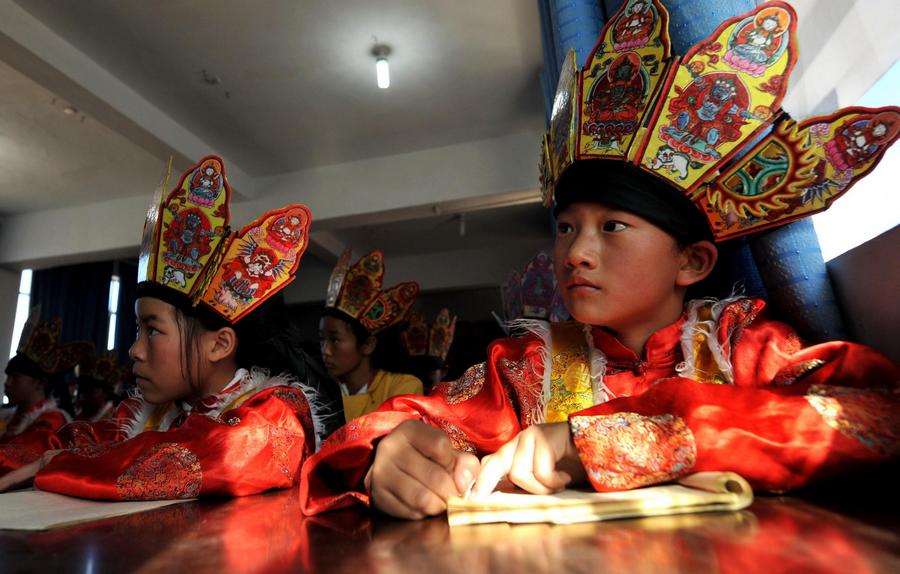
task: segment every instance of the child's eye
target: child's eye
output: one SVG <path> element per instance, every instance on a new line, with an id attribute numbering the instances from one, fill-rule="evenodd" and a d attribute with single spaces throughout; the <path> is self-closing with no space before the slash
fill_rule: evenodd
<path id="1" fill-rule="evenodd" d="M 572 225 L 568 223 L 564 222 L 557 222 L 557 235 L 564 235 L 570 233 L 574 229 Z"/>
<path id="2" fill-rule="evenodd" d="M 155 335 L 160 333 L 161 332 L 157 329 L 153 327 L 148 327 L 147 329 L 148 337 L 151 337 Z"/>
<path id="3" fill-rule="evenodd" d="M 616 221 L 608 221 L 603 223 L 602 230 L 605 232 L 619 232 L 625 230 L 628 226 L 622 222 Z"/>

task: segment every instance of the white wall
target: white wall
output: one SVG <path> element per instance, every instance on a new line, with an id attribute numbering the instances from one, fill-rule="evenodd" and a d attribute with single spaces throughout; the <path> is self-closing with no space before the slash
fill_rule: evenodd
<path id="1" fill-rule="evenodd" d="M 338 224 L 342 220 L 370 213 L 452 202 L 489 198 L 536 187 L 535 149 L 541 135 L 533 131 L 503 137 L 291 173 L 258 179 L 259 199 L 251 201 L 232 201 L 233 227 L 241 227 L 266 211 L 293 202 L 305 203 L 312 211 L 319 231 Z M 149 186 L 147 195 L 66 208 L 7 216 L 0 227 L 0 266 L 43 267 L 83 261 L 108 259 L 112 256 L 136 256 L 144 218 L 151 196 Z"/>

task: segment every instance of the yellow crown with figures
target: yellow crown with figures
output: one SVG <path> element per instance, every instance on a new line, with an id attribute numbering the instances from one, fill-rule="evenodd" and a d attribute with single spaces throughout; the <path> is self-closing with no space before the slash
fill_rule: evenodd
<path id="1" fill-rule="evenodd" d="M 230 323 L 235 323 L 293 281 L 302 255 L 307 247 L 311 216 L 307 207 L 297 204 L 268 212 L 236 233 L 229 228 L 231 189 L 227 181 L 224 162 L 217 156 L 207 156 L 185 172 L 175 187 L 161 200 L 168 183 L 170 170 L 165 177 L 149 210 L 144 228 L 138 272 L 138 295 L 157 296 L 178 305 L 204 306 Z"/>
<path id="2" fill-rule="evenodd" d="M 893 106 L 875 109 L 852 107 L 797 123 L 779 108 L 798 54 L 796 35 L 797 18 L 792 6 L 780 1 L 768 1 L 746 14 L 729 19 L 680 58 L 671 54 L 667 11 L 659 0 L 628 0 L 608 22 L 584 67 L 578 70 L 574 51 L 570 51 L 562 67 L 547 134 L 543 137 L 540 176 L 545 206 L 551 206 L 560 177 L 572 163 L 589 160 L 627 162 L 685 194 L 705 215 L 715 239 L 723 240 L 782 224 L 821 211 L 873 169 L 900 132 L 900 108 Z"/>
<path id="3" fill-rule="evenodd" d="M 383 253 L 377 249 L 368 253 L 351 266 L 352 251 L 348 247 L 342 254 L 332 272 L 329 282 L 326 298 L 326 308 L 334 308 L 357 321 L 371 333 L 374 334 L 404 322 L 408 319 L 419 289 L 417 282 L 404 282 L 382 291 L 385 268 Z"/>
<path id="4" fill-rule="evenodd" d="M 10 365 L 18 365 L 12 369 L 17 370 L 22 364 L 22 358 L 27 359 L 42 373 L 46 375 L 63 373 L 73 368 L 93 351 L 93 343 L 86 341 L 77 341 L 61 344 L 62 320 L 58 316 L 42 321 L 40 319 L 40 306 L 36 306 L 30 309 L 28 318 L 23 326 L 16 352 L 15 364 L 11 361 Z"/>
<path id="5" fill-rule="evenodd" d="M 429 356 L 445 361 L 454 337 L 456 321 L 456 316 L 451 317 L 448 308 L 442 308 L 429 326 L 423 313 L 415 312 L 410 317 L 409 324 L 400 335 L 401 342 L 410 357 L 422 356 Z"/>

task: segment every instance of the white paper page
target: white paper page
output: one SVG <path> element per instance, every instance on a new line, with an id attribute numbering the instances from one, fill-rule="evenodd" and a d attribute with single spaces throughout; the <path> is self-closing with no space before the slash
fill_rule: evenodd
<path id="1" fill-rule="evenodd" d="M 143 501 L 129 502 L 105 502 L 82 499 L 36 490 L 25 490 L 0 494 L 0 530 L 45 530 L 105 518 L 141 512 L 186 501 L 182 500 Z"/>

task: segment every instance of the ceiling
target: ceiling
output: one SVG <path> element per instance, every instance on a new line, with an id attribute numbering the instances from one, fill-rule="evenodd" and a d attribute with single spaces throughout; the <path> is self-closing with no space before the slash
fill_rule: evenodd
<path id="1" fill-rule="evenodd" d="M 149 197 L 169 155 L 174 153 L 178 172 L 202 154 L 214 151 L 226 159 L 236 202 L 266 199 L 268 182 L 277 176 L 434 149 L 543 130 L 544 114 L 539 82 L 542 58 L 537 2 L 517 0 L 456 0 L 452 2 L 412 0 L 270 0 L 254 3 L 237 0 L 174 0 L 145 2 L 109 0 L 0 0 L 0 69 L 0 218 L 99 205 L 129 197 Z M 528 177 L 529 199 L 449 209 L 395 208 L 389 218 L 363 215 L 329 221 L 328 236 L 318 233 L 303 266 L 314 274 L 326 274 L 341 246 L 353 245 L 355 253 L 377 247 L 392 257 L 544 244 L 550 234 L 545 212 L 535 207 L 537 137 L 529 138 Z M 390 45 L 391 87 L 383 91 L 376 86 L 372 48 L 376 40 Z M 24 262 L 14 267 L 55 265 L 67 258 Z M 407 204 L 430 204 L 428 189 L 422 189 Z M 519 266 L 528 257 L 525 253 L 509 266 Z"/>
<path id="2" fill-rule="evenodd" d="M 498 136 L 541 125 L 543 117 L 538 75 L 543 62 L 536 2 L 516 0 L 456 0 L 449 2 L 410 0 L 269 0 L 262 2 L 203 0 L 180 0 L 155 2 L 20 0 L 18 5 L 189 130 L 213 143 L 251 176 L 268 175 Z M 373 57 L 369 54 L 376 38 L 394 47 L 390 60 L 392 84 L 388 91 L 376 88 Z"/>
<path id="3" fill-rule="evenodd" d="M 55 94 L 26 77 L 0 60 L 0 214 L 12 214 L 93 202 L 114 197 L 119 193 L 136 193 L 135 188 L 123 182 L 147 181 L 154 182 L 159 179 L 161 161 L 127 139 L 94 119 L 77 112 L 70 115 L 64 111 L 70 104 Z"/>

